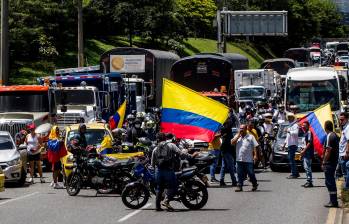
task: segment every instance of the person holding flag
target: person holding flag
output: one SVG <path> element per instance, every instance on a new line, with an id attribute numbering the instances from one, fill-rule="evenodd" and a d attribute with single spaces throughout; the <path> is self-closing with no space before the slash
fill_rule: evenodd
<path id="1" fill-rule="evenodd" d="M 295 154 L 297 150 L 298 146 L 298 137 L 299 127 L 297 121 L 296 123 L 295 115 L 292 113 L 288 113 L 287 116 L 288 122 L 289 120 L 290 125 L 287 129 L 287 134 L 285 142 L 283 148 L 287 147 L 288 149 L 288 154 L 290 163 L 291 171 L 291 175 L 287 178 L 290 179 L 294 179 L 299 177 L 300 176 L 296 165 L 295 158 Z"/>

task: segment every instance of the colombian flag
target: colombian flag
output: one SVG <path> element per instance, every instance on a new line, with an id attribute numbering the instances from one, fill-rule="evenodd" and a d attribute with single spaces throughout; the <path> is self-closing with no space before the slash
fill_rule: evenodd
<path id="1" fill-rule="evenodd" d="M 102 154 L 111 154 L 113 152 L 112 147 L 112 140 L 110 136 L 108 135 L 106 135 L 103 140 L 100 147 L 97 148 L 97 153 Z"/>
<path id="2" fill-rule="evenodd" d="M 224 105 L 214 100 L 204 96 L 188 88 L 167 79 L 164 79 L 163 84 L 162 107 L 161 128 L 162 132 L 168 132 L 173 134 L 178 138 L 183 138 L 199 140 L 210 142 L 213 140 L 215 132 L 219 130 L 220 126 L 225 122 L 228 117 L 229 109 Z"/>
<path id="3" fill-rule="evenodd" d="M 301 124 L 305 121 L 308 121 L 310 125 L 310 131 L 312 132 L 313 136 L 313 140 L 314 148 L 321 157 L 323 150 L 323 145 L 326 139 L 326 133 L 324 129 L 324 123 L 328 120 L 333 122 L 333 120 L 331 108 L 329 103 L 318 108 L 304 117 L 299 120 L 298 123 Z"/>
<path id="4" fill-rule="evenodd" d="M 110 117 L 109 121 L 110 129 L 112 130 L 116 128 L 121 128 L 123 124 L 126 111 L 126 100 L 125 100 L 122 105 L 118 109 L 116 114 Z"/>

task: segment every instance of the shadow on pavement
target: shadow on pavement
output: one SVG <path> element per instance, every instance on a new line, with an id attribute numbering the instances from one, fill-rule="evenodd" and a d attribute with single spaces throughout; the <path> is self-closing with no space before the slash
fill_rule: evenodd
<path id="1" fill-rule="evenodd" d="M 203 211 L 201 212 L 214 211 L 212 212 L 216 211 L 221 212 L 227 211 L 229 211 L 232 209 L 220 209 L 208 208 L 204 208 L 197 210 L 183 209 L 185 208 L 181 209 L 176 209 L 175 207 L 174 211 L 170 211 L 173 212 L 199 212 Z M 142 211 L 155 211 L 155 209 L 153 208 L 144 208 L 146 209 L 142 209 Z M 170 212 L 165 209 L 164 208 L 164 212 Z M 131 208 L 130 211 L 132 210 Z"/>
<path id="2" fill-rule="evenodd" d="M 26 183 L 22 186 L 20 186 L 16 183 L 10 183 L 12 182 L 8 183 L 5 183 L 5 188 L 26 188 L 30 186 L 31 184 L 30 183 Z"/>

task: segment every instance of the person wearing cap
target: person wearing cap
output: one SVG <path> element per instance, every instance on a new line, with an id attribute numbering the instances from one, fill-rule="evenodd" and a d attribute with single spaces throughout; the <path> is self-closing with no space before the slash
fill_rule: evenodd
<path id="1" fill-rule="evenodd" d="M 287 113 L 287 118 L 289 122 L 289 126 L 287 129 L 287 133 L 285 142 L 283 148 L 287 147 L 288 149 L 288 153 L 291 170 L 291 174 L 288 178 L 288 179 L 292 179 L 297 178 L 300 176 L 295 162 L 295 154 L 298 148 L 298 136 L 299 128 L 294 114 L 292 113 Z"/>
<path id="2" fill-rule="evenodd" d="M 33 184 L 34 182 L 34 171 L 35 163 L 37 164 L 38 170 L 40 177 L 40 182 L 43 183 L 46 181 L 43 179 L 41 161 L 41 153 L 42 141 L 41 137 L 37 134 L 35 132 L 35 124 L 32 124 L 28 127 L 31 133 L 27 135 L 25 139 L 25 143 L 27 147 L 28 160 L 30 165 L 30 177 L 29 182 Z"/>
<path id="3" fill-rule="evenodd" d="M 267 113 L 263 115 L 265 119 L 263 124 L 264 132 L 265 133 L 269 134 L 267 135 L 272 135 L 273 133 L 272 117 L 272 114 L 271 113 Z"/>
<path id="4" fill-rule="evenodd" d="M 273 121 L 276 123 L 284 123 L 282 122 L 286 121 L 286 114 L 284 110 L 284 105 L 280 104 L 279 103 L 278 107 L 277 111 L 276 109 L 273 115 Z"/>

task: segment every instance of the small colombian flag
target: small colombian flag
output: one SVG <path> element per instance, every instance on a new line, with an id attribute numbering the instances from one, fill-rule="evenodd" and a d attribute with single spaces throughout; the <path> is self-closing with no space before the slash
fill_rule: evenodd
<path id="1" fill-rule="evenodd" d="M 123 124 L 126 111 L 126 100 L 125 100 L 114 115 L 110 117 L 109 121 L 110 129 L 112 130 L 116 128 L 121 128 Z"/>

